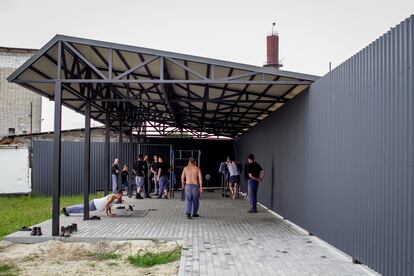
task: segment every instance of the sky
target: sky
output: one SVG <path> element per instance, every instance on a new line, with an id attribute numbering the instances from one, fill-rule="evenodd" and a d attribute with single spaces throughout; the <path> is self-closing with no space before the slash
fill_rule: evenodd
<path id="1" fill-rule="evenodd" d="M 54 0 L 0 0 L 0 46 L 26 48 L 40 48 L 56 34 L 62 34 L 194 55 L 262 66 L 266 59 L 266 35 L 271 32 L 272 22 L 276 22 L 276 29 L 279 33 L 280 47 L 279 57 L 284 65 L 281 70 L 291 71 L 322 76 L 328 72 L 330 61 L 333 68 L 345 61 L 390 29 L 414 13 L 414 0 L 396 0 L 392 1 L 376 0 L 314 0 L 310 1 L 288 0 L 262 0 L 211 0 L 207 1 L 187 0 L 153 0 L 149 1 L 129 0 L 72 0 L 68 1 Z M 64 108 L 62 121 L 63 129 L 84 127 L 84 116 Z M 53 130 L 53 103 L 43 98 L 42 131 Z"/>

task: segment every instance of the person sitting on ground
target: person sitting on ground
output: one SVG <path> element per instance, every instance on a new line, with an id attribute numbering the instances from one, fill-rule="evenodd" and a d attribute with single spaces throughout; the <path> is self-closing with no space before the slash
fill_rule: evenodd
<path id="1" fill-rule="evenodd" d="M 89 203 L 89 211 L 94 211 L 96 210 L 100 212 L 105 211 L 107 216 L 111 217 L 116 215 L 111 213 L 111 208 L 114 202 L 114 200 L 122 201 L 123 192 L 122 190 L 118 190 L 113 194 L 111 194 L 101 198 L 91 200 Z M 83 213 L 84 211 L 84 205 L 82 204 L 78 204 L 80 205 L 75 205 L 67 207 L 64 207 L 62 210 L 65 216 L 69 216 L 70 214 L 77 213 Z"/>

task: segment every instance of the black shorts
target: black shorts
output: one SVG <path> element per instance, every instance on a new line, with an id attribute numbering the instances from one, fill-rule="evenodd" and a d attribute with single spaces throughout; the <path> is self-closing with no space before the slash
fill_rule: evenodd
<path id="1" fill-rule="evenodd" d="M 236 175 L 237 176 L 230 176 L 229 181 L 232 185 L 236 183 L 240 183 L 240 176 Z"/>

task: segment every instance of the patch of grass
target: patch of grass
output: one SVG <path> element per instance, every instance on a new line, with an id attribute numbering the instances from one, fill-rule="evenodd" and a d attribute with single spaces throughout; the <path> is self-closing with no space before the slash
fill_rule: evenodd
<path id="1" fill-rule="evenodd" d="M 92 258 L 93 259 L 98 261 L 111 260 L 119 259 L 122 256 L 119 254 L 109 252 L 103 253 L 94 253 L 90 252 L 92 253 L 88 253 L 87 256 Z"/>
<path id="2" fill-rule="evenodd" d="M 101 261 L 104 260 L 111 260 L 118 259 L 122 256 L 121 255 L 114 253 L 105 253 L 97 255 L 97 259 Z"/>
<path id="3" fill-rule="evenodd" d="M 52 264 L 61 265 L 62 265 L 62 262 L 60 261 L 53 261 Z"/>
<path id="4" fill-rule="evenodd" d="M 147 252 L 141 255 L 139 254 L 134 256 L 130 256 L 128 257 L 128 261 L 133 265 L 139 267 L 149 267 L 157 265 L 169 263 L 175 261 L 179 259 L 181 255 L 181 250 L 182 248 L 183 247 L 179 246 L 174 249 L 170 251 L 158 253 Z"/>
<path id="5" fill-rule="evenodd" d="M 6 275 L 8 276 L 17 275 L 19 270 L 18 269 L 16 266 L 10 264 L 6 264 L 0 263 L 0 275 Z"/>
<path id="6" fill-rule="evenodd" d="M 41 222 L 51 218 L 52 204 L 52 197 L 29 195 L 25 195 L 23 196 L 0 196 L 0 205 L 2 208 L 0 214 L 0 241 L 4 236 L 17 231 L 23 226 L 30 226 Z M 62 207 L 80 203 L 83 202 L 83 195 L 76 196 L 65 196 L 61 197 L 60 206 Z M 103 196 L 103 193 L 99 193 L 90 195 L 90 199 L 98 198 Z"/>
<path id="7" fill-rule="evenodd" d="M 35 253 L 36 254 L 32 254 L 28 256 L 27 256 L 22 260 L 24 261 L 31 261 L 38 257 L 39 257 L 39 255 Z"/>
<path id="8" fill-rule="evenodd" d="M 88 263 L 89 266 L 93 268 L 97 267 L 96 266 L 96 263 Z"/>

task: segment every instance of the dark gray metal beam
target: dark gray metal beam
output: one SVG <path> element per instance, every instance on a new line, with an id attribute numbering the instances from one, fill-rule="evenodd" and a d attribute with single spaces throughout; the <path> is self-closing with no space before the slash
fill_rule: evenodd
<path id="1" fill-rule="evenodd" d="M 124 162 L 123 157 L 122 146 L 123 148 L 123 124 L 121 120 L 119 123 L 118 143 L 118 153 L 119 167 L 118 182 L 117 189 L 119 190 L 122 186 L 122 167 L 123 169 L 122 163 Z"/>
<path id="2" fill-rule="evenodd" d="M 309 85 L 312 83 L 308 81 L 278 81 L 238 80 L 227 81 L 221 80 L 191 80 L 169 79 L 121 79 L 123 80 L 115 79 L 109 79 L 63 79 L 61 83 L 103 83 L 107 84 L 116 83 L 129 83 L 152 84 L 201 84 L 205 85 L 214 84 L 225 84 L 244 85 L 242 84 L 251 85 Z M 33 79 L 29 80 L 15 80 L 14 82 L 19 84 L 34 83 L 52 83 L 56 80 L 51 79 L 49 80 L 38 80 Z"/>
<path id="3" fill-rule="evenodd" d="M 60 199 L 61 177 L 61 129 L 62 107 L 62 86 L 60 80 L 56 80 L 55 83 L 55 95 L 54 99 L 55 103 L 54 108 L 54 128 L 53 151 L 53 157 L 52 180 L 52 236 L 59 236 L 59 229 L 60 223 L 59 219 L 60 215 Z M 60 71 L 61 66 L 62 46 L 60 42 L 58 43 L 57 74 L 57 78 L 60 79 L 61 69 Z"/>
<path id="4" fill-rule="evenodd" d="M 105 113 L 105 134 L 104 155 L 104 175 L 105 173 L 104 182 L 104 196 L 108 195 L 108 191 L 110 186 L 111 181 L 110 170 L 110 142 L 110 118 L 109 113 Z"/>
<path id="5" fill-rule="evenodd" d="M 183 128 L 181 120 L 178 114 L 176 105 L 173 105 L 170 100 L 172 99 L 172 94 L 174 94 L 173 87 L 169 84 L 164 84 L 163 95 L 163 96 L 173 118 L 177 127 L 181 129 Z M 165 62 L 163 57 L 160 57 L 160 70 L 162 79 L 160 80 L 165 80 L 165 78 L 170 78 L 170 76 L 167 67 L 165 66 Z"/>
<path id="6" fill-rule="evenodd" d="M 209 78 L 208 78 L 202 74 L 196 71 L 185 65 L 181 64 L 173 59 L 169 58 L 164 58 L 168 61 L 172 63 L 186 71 L 187 71 L 192 74 L 203 80 L 209 80 Z"/>
<path id="7" fill-rule="evenodd" d="M 114 79 L 121 79 L 126 76 L 132 73 L 142 67 L 143 67 L 159 58 L 159 57 L 156 56 L 146 61 L 140 63 L 134 66 L 128 70 L 121 74 L 115 77 Z"/>
<path id="8" fill-rule="evenodd" d="M 235 103 L 251 103 L 254 101 L 248 100 L 225 100 L 221 99 L 193 98 L 177 97 L 174 99 L 169 99 L 170 103 L 193 103 L 197 102 L 206 103 L 231 104 L 232 105 Z M 157 103 L 165 103 L 165 100 L 161 99 L 143 99 L 131 98 L 111 99 L 107 99 L 104 98 L 100 99 L 95 99 L 91 102 L 134 102 Z M 281 99 L 276 99 L 275 100 L 269 99 L 270 100 L 259 99 L 254 102 L 258 103 L 275 103 L 282 102 L 282 103 L 287 101 L 287 99 Z M 65 101 L 82 101 L 79 99 L 62 99 Z"/>
<path id="9" fill-rule="evenodd" d="M 129 167 L 130 172 L 132 169 L 132 165 L 134 160 L 133 143 L 133 129 L 134 128 L 130 127 L 129 132 L 129 152 L 128 150 L 129 155 L 128 162 Z"/>
<path id="10" fill-rule="evenodd" d="M 84 200 L 84 205 L 83 220 L 89 220 L 89 204 L 90 184 L 91 180 L 90 165 L 90 147 L 91 137 L 90 118 L 91 104 L 89 100 L 85 102 L 85 127 L 84 150 L 84 181 L 83 186 Z"/>
<path id="11" fill-rule="evenodd" d="M 107 76 L 106 76 L 99 70 L 85 57 L 74 47 L 69 43 L 65 41 L 63 42 L 65 46 L 65 47 L 69 48 L 70 52 L 71 51 L 79 58 L 91 69 L 99 76 L 104 79 L 107 79 Z"/>

